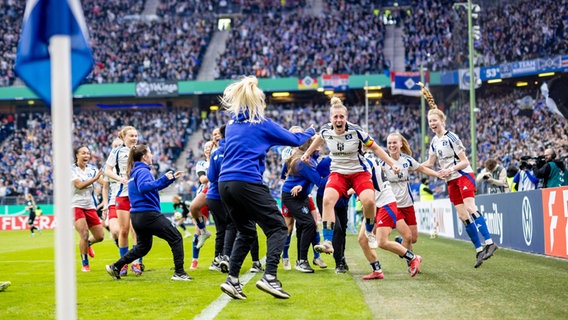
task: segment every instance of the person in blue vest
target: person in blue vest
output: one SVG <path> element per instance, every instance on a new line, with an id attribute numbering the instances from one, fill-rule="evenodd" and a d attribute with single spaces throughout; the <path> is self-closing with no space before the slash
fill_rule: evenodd
<path id="1" fill-rule="evenodd" d="M 242 264 L 256 236 L 256 222 L 260 226 L 267 238 L 266 268 L 263 277 L 255 284 L 259 289 L 281 299 L 288 299 L 291 295 L 284 291 L 277 277 L 277 268 L 287 235 L 287 228 L 276 202 L 267 186 L 263 184 L 262 176 L 264 171 L 266 154 L 269 148 L 276 145 L 289 146 L 301 146 L 315 134 L 314 128 L 309 128 L 303 132 L 292 133 L 265 117 L 265 94 L 258 86 L 258 79 L 253 76 L 245 76 L 240 80 L 229 85 L 224 91 L 220 101 L 233 117 L 226 125 L 226 141 L 224 157 L 218 182 L 221 199 L 238 232 L 230 258 L 229 276 L 221 286 L 222 291 L 234 299 L 247 299 L 239 280 L 239 275 Z"/>

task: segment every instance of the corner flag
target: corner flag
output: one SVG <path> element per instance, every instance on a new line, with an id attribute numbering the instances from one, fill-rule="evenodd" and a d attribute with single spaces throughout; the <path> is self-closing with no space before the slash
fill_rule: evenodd
<path id="1" fill-rule="evenodd" d="M 21 36 L 16 59 L 15 70 L 19 77 L 41 98 L 51 106 L 53 152 L 53 189 L 56 226 L 55 237 L 56 319 L 74 320 L 77 316 L 77 310 L 75 256 L 75 243 L 73 235 L 74 214 L 69 201 L 73 194 L 72 178 L 69 168 L 69 161 L 72 157 L 72 130 L 73 124 L 72 91 L 78 87 L 83 79 L 91 70 L 93 63 L 92 55 L 89 46 L 87 30 L 79 0 L 27 0 Z"/>
<path id="2" fill-rule="evenodd" d="M 26 84 L 32 90 L 47 103 L 51 105 L 51 67 L 49 41 L 55 35 L 69 36 L 71 43 L 71 87 L 73 92 L 91 70 L 93 65 L 93 59 L 89 44 L 89 38 L 80 2 L 76 0 L 27 0 L 21 36 L 18 47 L 15 68 L 16 73 Z"/>

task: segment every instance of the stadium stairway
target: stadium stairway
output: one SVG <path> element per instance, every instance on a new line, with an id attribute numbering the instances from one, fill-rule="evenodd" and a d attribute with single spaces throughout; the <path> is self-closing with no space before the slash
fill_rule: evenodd
<path id="1" fill-rule="evenodd" d="M 199 142 L 203 140 L 203 129 L 199 128 L 196 132 L 192 133 L 187 144 L 185 146 L 180 156 L 177 160 L 175 164 L 176 168 L 185 168 L 188 160 L 189 155 L 189 151 L 192 150 L 194 155 L 199 154 Z"/>
<path id="2" fill-rule="evenodd" d="M 159 0 L 147 0 L 143 11 L 142 14 L 143 16 L 152 15 L 156 15 L 158 4 L 159 6 Z"/>
<path id="3" fill-rule="evenodd" d="M 196 132 L 192 133 L 187 144 L 185 145 L 184 149 L 179 157 L 176 161 L 175 166 L 178 170 L 182 170 L 185 168 L 188 161 L 189 154 L 189 150 L 192 150 L 194 155 L 197 155 L 199 150 L 199 142 L 203 140 L 203 129 L 199 128 Z M 176 186 L 175 183 L 162 191 L 163 196 L 162 201 L 169 200 L 173 195 L 177 194 Z M 186 172 L 185 175 L 191 175 L 191 172 Z"/>
<path id="4" fill-rule="evenodd" d="M 197 76 L 197 81 L 208 81 L 215 80 L 215 68 L 217 64 L 216 61 L 219 56 L 226 50 L 226 42 L 230 34 L 228 30 L 217 30 L 214 34 L 204 56 L 202 65 Z"/>
<path id="5" fill-rule="evenodd" d="M 307 1 L 307 2 L 309 6 L 308 13 L 312 15 L 313 16 L 319 16 L 323 11 L 323 1 L 321 0 L 309 0 L 311 1 Z"/>
<path id="6" fill-rule="evenodd" d="M 385 44 L 384 51 L 385 60 L 390 61 L 391 66 L 390 70 L 397 71 L 405 71 L 405 52 L 403 38 L 403 31 L 402 27 L 397 27 L 393 23 L 386 26 Z"/>

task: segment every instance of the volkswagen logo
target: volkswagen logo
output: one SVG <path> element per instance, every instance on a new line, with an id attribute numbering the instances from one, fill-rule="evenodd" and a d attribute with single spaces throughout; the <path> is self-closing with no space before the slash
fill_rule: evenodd
<path id="1" fill-rule="evenodd" d="M 532 242 L 533 232 L 533 222 L 532 211 L 529 199 L 525 196 L 522 203 L 521 217 L 522 221 L 521 220 L 525 243 L 530 246 Z"/>

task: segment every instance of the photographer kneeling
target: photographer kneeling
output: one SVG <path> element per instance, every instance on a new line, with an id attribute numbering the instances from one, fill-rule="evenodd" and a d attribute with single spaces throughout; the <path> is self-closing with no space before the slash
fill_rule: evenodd
<path id="1" fill-rule="evenodd" d="M 568 182 L 566 178 L 568 175 L 565 163 L 561 160 L 556 158 L 556 154 L 553 149 L 547 148 L 544 152 L 544 161 L 538 161 L 536 165 L 537 167 L 534 171 L 536 177 L 543 179 L 543 188 L 550 188 L 555 187 L 564 186 L 568 185 Z"/>
<path id="2" fill-rule="evenodd" d="M 482 183 L 482 188 L 479 189 L 485 191 L 482 193 L 491 194 L 508 192 L 507 174 L 505 169 L 500 165 L 498 165 L 496 160 L 492 159 L 487 159 L 484 164 L 484 167 L 481 171 L 477 176 L 476 180 L 477 184 Z"/>

